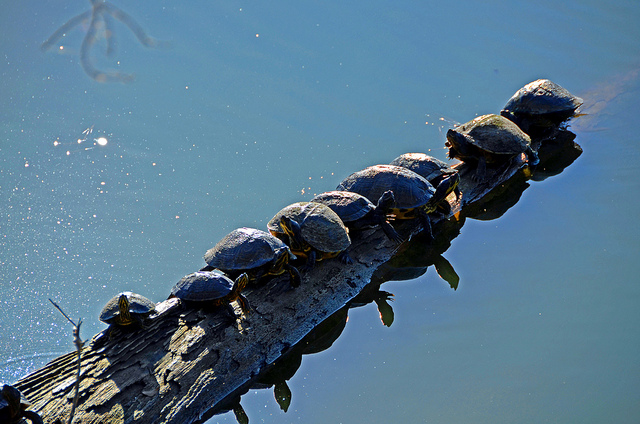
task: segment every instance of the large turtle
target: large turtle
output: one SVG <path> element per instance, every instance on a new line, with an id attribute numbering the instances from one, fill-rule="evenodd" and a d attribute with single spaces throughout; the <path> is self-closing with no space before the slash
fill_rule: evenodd
<path id="1" fill-rule="evenodd" d="M 375 205 L 367 198 L 357 193 L 345 191 L 331 191 L 319 194 L 310 200 L 312 202 L 325 204 L 337 214 L 345 225 L 351 230 L 358 230 L 368 227 L 378 225 L 382 228 L 388 238 L 396 242 L 401 242 L 402 238 L 387 220 L 387 215 L 395 202 L 393 191 L 389 190 L 382 194 Z"/>
<path id="2" fill-rule="evenodd" d="M 583 103 L 582 99 L 573 95 L 567 90 L 561 86 L 547 79 L 539 79 L 526 85 L 515 93 L 508 101 L 500 113 L 506 117 L 519 114 L 528 115 L 539 115 L 556 114 L 568 117 L 572 116 L 578 108 Z"/>
<path id="3" fill-rule="evenodd" d="M 252 228 L 242 227 L 231 232 L 205 253 L 204 258 L 207 265 L 201 271 L 209 271 L 217 268 L 234 278 L 245 271 L 252 282 L 258 282 L 263 277 L 283 274 L 285 272 L 289 273 L 291 286 L 295 287 L 299 286 L 301 278 L 297 269 L 289 263 L 297 258 L 285 243 L 267 232 Z"/>
<path id="4" fill-rule="evenodd" d="M 102 310 L 99 319 L 107 324 L 114 325 L 121 327 L 127 327 L 133 325 L 138 326 L 142 326 L 144 319 L 155 311 L 155 303 L 141 295 L 127 291 L 119 294 L 110 299 Z"/>
<path id="5" fill-rule="evenodd" d="M 501 116 L 493 114 L 480 116 L 447 132 L 447 140 L 445 144 L 449 149 L 448 158 L 456 158 L 466 162 L 477 161 L 477 167 L 474 177 L 475 181 L 483 181 L 486 177 L 486 170 L 487 164 L 498 164 L 507 162 L 517 154 L 526 153 L 530 164 L 535 165 L 539 163 L 538 155 L 531 147 L 531 139 L 513 122 Z"/>
<path id="6" fill-rule="evenodd" d="M 42 424 L 43 420 L 36 412 L 25 410 L 31 406 L 30 403 L 18 389 L 10 385 L 3 385 L 0 394 L 0 423 L 13 424 L 21 423 L 23 418 L 30 420 L 31 423 L 36 424 Z"/>
<path id="7" fill-rule="evenodd" d="M 299 256 L 308 258 L 304 269 L 309 270 L 314 266 L 316 261 L 340 255 L 340 259 L 345 263 L 352 262 L 346 250 L 351 244 L 347 229 L 338 215 L 326 205 L 313 202 L 298 202 L 281 209 L 267 224 L 269 231 L 275 236 L 288 243 L 293 253 Z"/>
<path id="8" fill-rule="evenodd" d="M 450 190 L 451 184 L 457 184 L 457 180 L 449 178 L 435 189 L 429 181 L 414 172 L 402 167 L 391 165 L 375 165 L 354 173 L 343 180 L 336 189 L 358 193 L 366 197 L 370 200 L 377 199 L 387 190 L 393 190 L 395 201 L 391 211 L 397 219 L 406 219 L 417 218 L 421 219 L 424 229 L 431 235 L 431 226 L 428 213 L 434 212 L 440 202 L 444 201 Z"/>
<path id="9" fill-rule="evenodd" d="M 214 271 L 198 271 L 184 277 L 172 288 L 170 297 L 176 297 L 189 304 L 194 304 L 204 306 L 228 306 L 232 316 L 235 318 L 235 313 L 229 303 L 237 300 L 243 312 L 246 313 L 250 312 L 249 302 L 241 292 L 246 286 L 249 280 L 248 273 L 241 273 L 234 282 L 222 272 Z"/>
<path id="10" fill-rule="evenodd" d="M 394 159 L 390 164 L 406 168 L 420 175 L 429 181 L 434 187 L 438 187 L 442 181 L 449 177 L 459 180 L 458 171 L 450 166 L 445 162 L 424 153 L 405 153 Z M 458 199 L 461 194 L 458 184 L 449 183 L 449 191 L 454 191 Z"/>

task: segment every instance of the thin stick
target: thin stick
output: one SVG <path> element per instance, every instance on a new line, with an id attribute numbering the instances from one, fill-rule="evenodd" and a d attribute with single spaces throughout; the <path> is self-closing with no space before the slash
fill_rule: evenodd
<path id="1" fill-rule="evenodd" d="M 77 324 L 72 320 L 69 317 L 56 302 L 49 298 L 49 300 L 53 305 L 73 326 L 74 342 L 76 346 L 78 359 L 77 364 L 76 381 L 74 387 L 75 392 L 71 410 L 68 422 L 68 424 L 72 423 L 75 412 L 79 399 L 79 388 L 81 373 L 81 356 L 84 343 L 80 337 L 80 327 L 82 323 L 82 319 L 79 319 Z"/>

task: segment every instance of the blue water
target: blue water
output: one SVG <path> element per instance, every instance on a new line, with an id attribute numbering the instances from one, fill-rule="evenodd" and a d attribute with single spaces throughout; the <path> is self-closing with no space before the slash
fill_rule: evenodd
<path id="1" fill-rule="evenodd" d="M 0 85 L 0 279 L 3 291 L 0 297 L 0 381 L 11 382 L 73 348 L 69 326 L 46 299 L 54 298 L 73 318 L 83 317 L 82 334 L 87 339 L 105 327 L 96 319 L 103 304 L 117 292 L 130 289 L 160 301 L 180 277 L 202 266 L 204 251 L 237 226 L 262 227 L 280 207 L 333 188 L 348 174 L 371 164 L 386 163 L 405 151 L 423 151 L 445 159 L 444 133 L 451 126 L 500 109 L 517 88 L 537 78 L 548 77 L 585 99 L 585 115 L 570 125 L 585 153 L 560 175 L 530 185 L 517 205 L 496 221 L 468 221 L 445 255 L 462 279 L 455 293 L 431 269 L 417 280 L 385 283 L 382 288 L 395 294 L 395 321 L 389 329 L 380 323 L 374 303 L 351 311 L 345 331 L 330 350 L 305 357 L 298 373 L 288 382 L 294 396 L 288 413 L 280 412 L 271 390 L 252 391 L 241 401 L 252 423 L 525 422 L 637 423 L 640 418 L 639 257 L 637 112 L 640 108 L 640 4 L 636 2 L 425 2 L 309 3 L 274 1 L 257 5 L 234 2 L 116 2 L 156 38 L 170 43 L 170 48 L 145 50 L 122 23 L 115 26 L 118 48 L 112 59 L 105 58 L 103 41 L 92 52 L 98 67 L 136 73 L 131 84 L 98 84 L 84 75 L 77 56 L 87 25 L 70 32 L 63 40 L 64 49 L 45 53 L 38 48 L 63 22 L 89 8 L 89 2 L 77 0 L 63 7 L 57 2 L 28 0 L 6 4 L 0 18 L 3 49 Z M 229 412 L 210 422 L 236 422 Z M 107 146 L 93 145 L 99 136 L 108 138 Z"/>

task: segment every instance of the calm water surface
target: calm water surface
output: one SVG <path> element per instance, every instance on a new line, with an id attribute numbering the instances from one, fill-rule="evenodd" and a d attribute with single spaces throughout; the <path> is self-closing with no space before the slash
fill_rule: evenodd
<path id="1" fill-rule="evenodd" d="M 294 398 L 287 414 L 280 411 L 270 390 L 252 391 L 241 401 L 252 423 L 525 422 L 636 423 L 640 418 L 640 315 L 638 198 L 640 149 L 635 128 L 640 102 L 640 3 L 631 1 L 501 2 L 432 4 L 406 1 L 359 4 L 277 1 L 256 5 L 239 2 L 116 2 L 154 36 L 172 43 L 169 50 L 145 50 L 123 24 L 116 25 L 118 49 L 113 59 L 103 58 L 104 42 L 94 47 L 97 66 L 137 73 L 132 84 L 98 84 L 82 73 L 77 54 L 87 25 L 68 33 L 62 51 L 43 53 L 38 47 L 61 23 L 89 8 L 89 2 L 77 0 L 61 8 L 60 2 L 28 0 L 6 4 L 0 18 L 3 43 L 0 128 L 0 327 L 0 381 L 11 382 L 73 348 L 70 329 L 46 300 L 53 297 L 73 317 L 83 317 L 82 335 L 87 339 L 105 327 L 96 318 L 103 304 L 118 291 L 132 290 L 162 301 L 178 278 L 202 266 L 204 251 L 237 226 L 262 227 L 279 208 L 335 187 L 344 176 L 371 164 L 384 163 L 407 151 L 424 151 L 444 159 L 444 131 L 454 124 L 497 111 L 521 85 L 547 76 L 585 99 L 585 116 L 571 123 L 584 154 L 560 175 L 530 185 L 517 205 L 496 221 L 468 221 L 445 255 L 462 279 L 456 293 L 431 270 L 417 280 L 386 283 L 382 288 L 395 294 L 395 321 L 389 329 L 381 324 L 374 304 L 350 311 L 347 328 L 331 349 L 304 358 L 300 370 L 289 382 Z M 210 422 L 236 422 L 229 412 Z M 93 146 L 97 137 L 107 137 L 107 146 Z M 76 142 L 91 127 L 87 141 Z"/>

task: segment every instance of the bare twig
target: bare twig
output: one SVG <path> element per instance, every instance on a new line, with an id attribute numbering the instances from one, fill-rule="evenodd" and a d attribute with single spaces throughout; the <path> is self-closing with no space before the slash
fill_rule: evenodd
<path id="1" fill-rule="evenodd" d="M 80 335 L 80 327 L 82 323 L 82 319 L 80 318 L 77 324 L 72 320 L 68 316 L 55 301 L 49 298 L 49 300 L 53 305 L 74 327 L 73 331 L 74 341 L 77 351 L 77 366 L 76 381 L 74 387 L 74 397 L 70 414 L 68 424 L 72 423 L 75 412 L 79 399 L 79 389 L 81 373 L 81 361 L 82 349 L 84 345 L 84 341 L 81 340 Z"/>

